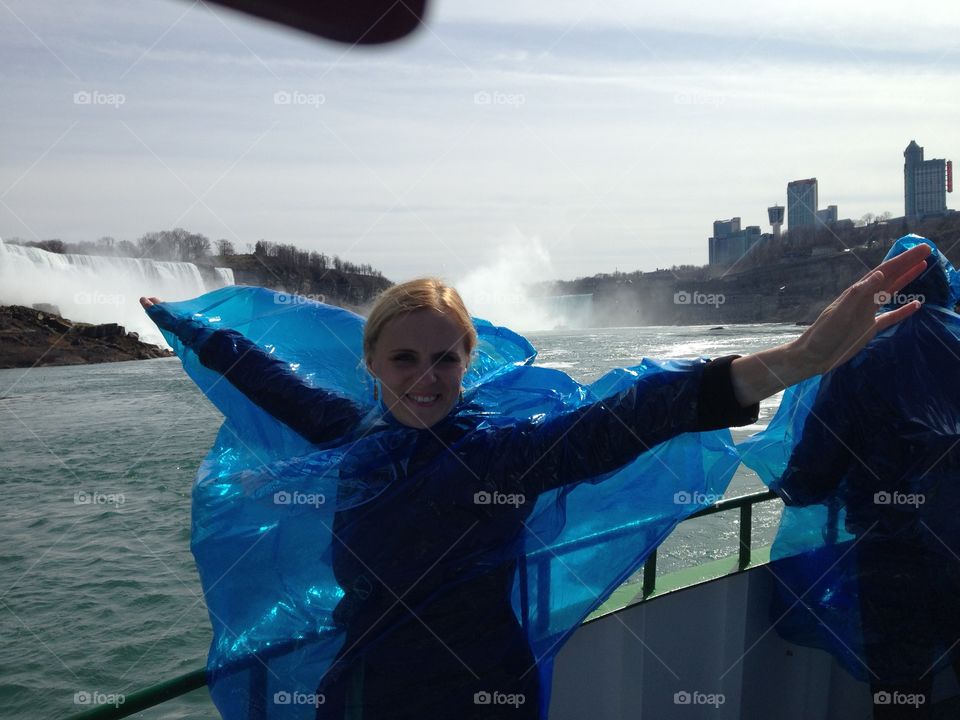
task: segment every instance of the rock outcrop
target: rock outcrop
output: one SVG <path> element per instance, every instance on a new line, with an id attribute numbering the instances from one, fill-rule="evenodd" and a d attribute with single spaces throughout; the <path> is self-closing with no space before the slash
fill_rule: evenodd
<path id="1" fill-rule="evenodd" d="M 13 305 L 0 307 L 0 368 L 10 368 L 98 363 L 166 357 L 172 355 L 170 351 L 157 346 L 141 342 L 136 333 L 127 333 L 124 327 L 115 323 L 97 325 L 70 321 L 53 312 Z"/>

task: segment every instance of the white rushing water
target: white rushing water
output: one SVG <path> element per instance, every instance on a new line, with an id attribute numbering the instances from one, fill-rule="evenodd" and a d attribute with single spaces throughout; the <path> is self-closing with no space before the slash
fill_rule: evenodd
<path id="1" fill-rule="evenodd" d="M 162 337 L 139 305 L 139 296 L 154 296 L 167 300 L 182 300 L 195 297 L 215 288 L 234 284 L 233 271 L 227 268 L 215 268 L 216 279 L 206 283 L 196 264 L 185 262 L 171 262 L 137 258 L 53 253 L 37 248 L 8 244 L 0 240 L 0 305 L 18 304 L 29 307 L 42 302 L 56 306 L 63 317 L 76 321 L 95 323 L 119 323 L 129 331 L 138 332 L 144 341 L 163 344 Z"/>

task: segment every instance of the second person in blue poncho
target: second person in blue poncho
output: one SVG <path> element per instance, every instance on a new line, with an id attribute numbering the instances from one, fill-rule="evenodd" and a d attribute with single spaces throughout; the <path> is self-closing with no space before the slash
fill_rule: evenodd
<path id="1" fill-rule="evenodd" d="M 919 247 L 885 264 L 846 291 L 800 338 L 790 344 L 748 356 L 679 363 L 644 377 L 628 391 L 569 413 L 499 426 L 469 408 L 460 390 L 477 339 L 470 317 L 456 291 L 433 279 L 418 280 L 393 287 L 381 296 L 366 322 L 362 353 L 385 411 L 379 422 L 361 429 L 365 435 L 398 426 L 419 430 L 390 469 L 397 479 L 373 500 L 335 513 L 332 567 L 344 594 L 333 615 L 347 636 L 336 658 L 318 685 L 318 718 L 378 720 L 389 718 L 538 718 L 546 711 L 535 658 L 511 606 L 515 548 L 537 496 L 551 489 L 614 471 L 661 442 L 681 434 L 752 423 L 757 417 L 759 401 L 798 381 L 846 361 L 879 330 L 915 312 L 914 304 L 874 318 L 877 292 L 895 291 L 923 270 L 926 251 Z M 204 366 L 220 374 L 258 406 L 319 447 L 357 434 L 366 414 L 348 397 L 305 384 L 283 361 L 267 353 L 235 330 L 216 330 L 168 311 L 155 297 L 140 299 L 153 320 L 194 352 Z M 477 496 L 499 496 L 504 502 L 478 503 Z"/>
<path id="2" fill-rule="evenodd" d="M 960 411 L 960 318 L 952 310 L 960 299 L 960 276 L 940 251 L 924 238 L 911 235 L 900 238 L 887 255 L 893 258 L 919 245 L 931 247 L 927 270 L 897 293 L 883 296 L 884 307 L 895 308 L 919 298 L 922 309 L 902 323 L 873 339 L 853 360 L 823 376 L 810 401 L 809 413 L 783 472 L 771 485 L 789 507 L 826 509 L 826 528 L 796 520 L 782 528 L 777 543 L 789 547 L 819 533 L 826 539 L 822 561 L 812 556 L 789 558 L 778 578 L 795 586 L 786 595 L 789 606 L 801 595 L 810 609 L 799 610 L 800 619 L 790 626 L 796 642 L 814 644 L 820 634 L 856 676 L 865 676 L 871 685 L 876 720 L 933 717 L 932 692 L 936 672 L 949 660 L 960 678 L 960 615 L 957 601 L 960 594 L 960 522 L 958 415 Z M 793 581 L 791 571 L 802 563 L 809 579 Z M 853 538 L 833 547 L 843 530 Z"/>

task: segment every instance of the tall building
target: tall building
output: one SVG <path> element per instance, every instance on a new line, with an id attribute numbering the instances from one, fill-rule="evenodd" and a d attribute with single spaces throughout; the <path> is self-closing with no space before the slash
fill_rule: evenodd
<path id="1" fill-rule="evenodd" d="M 912 139 L 904 152 L 904 182 L 905 216 L 909 218 L 920 218 L 926 215 L 939 214 L 946 211 L 946 192 L 953 190 L 948 187 L 948 174 L 952 174 L 952 163 L 943 159 L 924 160 L 924 149 Z"/>
<path id="2" fill-rule="evenodd" d="M 816 224 L 818 203 L 818 191 L 816 178 L 792 181 L 787 184 L 787 217 L 789 230 L 794 230 L 803 226 L 812 226 Z"/>
<path id="3" fill-rule="evenodd" d="M 751 248 L 761 239 L 760 226 L 751 226 L 741 229 L 741 217 L 735 217 L 728 220 L 718 220 L 713 223 L 714 235 L 708 239 L 708 246 L 709 264 L 714 265 L 730 266 L 735 263 Z"/>
<path id="4" fill-rule="evenodd" d="M 768 208 L 768 219 L 773 229 L 773 238 L 781 238 L 781 229 L 784 219 L 784 206 L 775 205 Z"/>

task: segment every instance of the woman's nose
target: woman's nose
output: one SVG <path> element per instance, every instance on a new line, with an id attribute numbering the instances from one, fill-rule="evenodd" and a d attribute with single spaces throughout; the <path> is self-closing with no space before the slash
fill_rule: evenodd
<path id="1" fill-rule="evenodd" d="M 423 380 L 431 382 L 435 382 L 438 378 L 437 366 L 436 363 L 432 363 L 425 367 L 422 371 L 421 376 Z"/>

